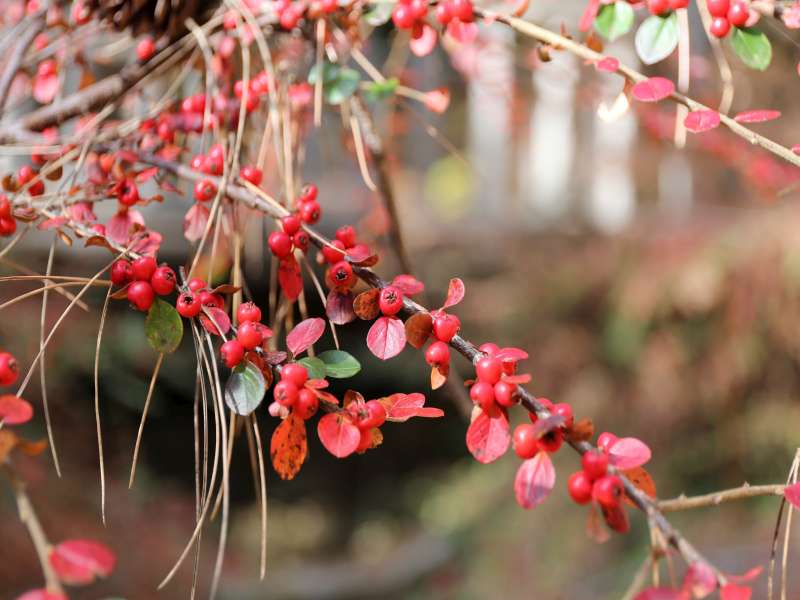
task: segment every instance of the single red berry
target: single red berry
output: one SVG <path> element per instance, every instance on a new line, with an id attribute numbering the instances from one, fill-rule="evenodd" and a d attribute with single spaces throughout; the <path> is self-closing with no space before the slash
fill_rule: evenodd
<path id="1" fill-rule="evenodd" d="M 459 331 L 461 324 L 460 320 L 457 316 L 444 313 L 440 313 L 433 319 L 433 333 L 439 340 L 446 343 L 450 342 L 457 332 Z"/>
<path id="2" fill-rule="evenodd" d="M 282 381 L 288 381 L 294 384 L 298 388 L 303 387 L 308 380 L 308 371 L 301 363 L 288 363 L 281 368 L 280 376 Z"/>
<path id="3" fill-rule="evenodd" d="M 173 125 L 169 121 L 163 120 L 158 124 L 157 129 L 157 134 L 160 139 L 166 143 L 173 143 L 175 136 L 175 131 Z"/>
<path id="4" fill-rule="evenodd" d="M 488 354 L 486 355 L 492 356 L 497 353 L 500 349 L 498 345 L 490 342 L 487 342 L 479 346 L 479 350 L 483 353 Z"/>
<path id="5" fill-rule="evenodd" d="M 606 475 L 609 462 L 609 458 L 607 454 L 599 450 L 591 450 L 583 454 L 581 461 L 583 470 L 592 482 Z"/>
<path id="6" fill-rule="evenodd" d="M 240 170 L 240 174 L 241 178 L 249 182 L 254 185 L 258 186 L 262 182 L 263 174 L 261 170 L 254 166 L 245 166 Z"/>
<path id="7" fill-rule="evenodd" d="M 435 341 L 430 345 L 426 351 L 425 358 L 428 365 L 437 367 L 442 366 L 447 366 L 450 361 L 450 351 L 448 346 L 446 343 L 439 341 Z"/>
<path id="8" fill-rule="evenodd" d="M 154 54 L 156 49 L 155 44 L 152 38 L 147 36 L 140 40 L 136 47 L 136 54 L 139 61 L 144 62 L 150 59 Z"/>
<path id="9" fill-rule="evenodd" d="M 538 442 L 534 426 L 530 424 L 520 424 L 515 428 L 513 436 L 513 444 L 515 452 L 521 459 L 528 459 L 533 457 L 538 451 Z"/>
<path id="10" fill-rule="evenodd" d="M 185 292 L 180 294 L 176 302 L 176 309 L 180 315 L 186 318 L 192 318 L 197 316 L 201 312 L 202 304 L 198 296 L 191 292 Z"/>
<path id="11" fill-rule="evenodd" d="M 648 10 L 651 14 L 659 16 L 665 13 L 669 10 L 669 0 L 647 0 L 647 6 Z"/>
<path id="12" fill-rule="evenodd" d="M 57 74 L 57 65 L 54 59 L 46 59 L 39 63 L 37 70 L 37 75 L 43 77 L 48 77 Z"/>
<path id="13" fill-rule="evenodd" d="M 273 392 L 273 397 L 279 404 L 288 408 L 292 406 L 297 400 L 299 393 L 298 387 L 293 382 L 286 380 L 280 380 L 275 386 Z"/>
<path id="14" fill-rule="evenodd" d="M 7 237 L 13 235 L 16 231 L 17 227 L 16 220 L 12 217 L 0 217 L 0 236 Z"/>
<path id="15" fill-rule="evenodd" d="M 303 252 L 306 252 L 310 244 L 310 238 L 308 234 L 304 231 L 299 231 L 292 236 L 292 240 L 295 247 Z"/>
<path id="16" fill-rule="evenodd" d="M 18 169 L 17 176 L 17 180 L 20 185 L 24 185 L 33 179 L 36 175 L 36 171 L 29 165 L 23 165 Z"/>
<path id="17" fill-rule="evenodd" d="M 338 288 L 346 288 L 348 289 L 354 285 L 356 281 L 356 277 L 352 270 L 352 266 L 346 261 L 340 261 L 331 267 L 331 278 Z"/>
<path id="18" fill-rule="evenodd" d="M 300 192 L 300 195 L 298 199 L 300 203 L 315 201 L 317 198 L 318 193 L 318 189 L 316 185 L 312 183 L 304 185 Z"/>
<path id="19" fill-rule="evenodd" d="M 712 21 L 710 26 L 710 30 L 711 34 L 718 38 L 722 38 L 726 36 L 730 30 L 730 22 L 724 17 L 715 17 Z"/>
<path id="20" fill-rule="evenodd" d="M 481 357 L 476 364 L 476 373 L 478 380 L 486 382 L 493 385 L 499 381 L 502 374 L 502 364 L 500 360 L 492 357 Z"/>
<path id="21" fill-rule="evenodd" d="M 586 504 L 591 501 L 593 485 L 589 477 L 582 470 L 574 473 L 569 477 L 567 486 L 569 494 L 573 501 L 579 504 Z"/>
<path id="22" fill-rule="evenodd" d="M 350 225 L 344 225 L 346 226 L 339 227 L 336 232 L 336 239 L 342 243 L 344 248 L 350 248 L 356 244 L 356 234 L 354 228 Z"/>
<path id="23" fill-rule="evenodd" d="M 540 449 L 549 453 L 554 453 L 559 450 L 563 442 L 563 434 L 561 429 L 553 429 L 541 436 L 538 441 L 539 447 Z"/>
<path id="24" fill-rule="evenodd" d="M 205 174 L 218 176 L 223 174 L 224 168 L 224 157 L 217 155 L 213 156 L 206 156 L 203 165 L 203 171 Z"/>
<path id="25" fill-rule="evenodd" d="M 204 306 L 220 308 L 221 310 L 224 306 L 224 299 L 221 295 L 213 293 L 209 290 L 203 289 L 198 292 L 198 296 L 202 305 Z"/>
<path id="26" fill-rule="evenodd" d="M 309 224 L 314 224 L 319 221 L 321 214 L 321 206 L 315 201 L 309 201 L 302 204 L 299 210 L 300 217 L 303 222 Z"/>
<path id="27" fill-rule="evenodd" d="M 727 14 L 730 7 L 730 0 L 706 0 L 706 4 L 709 12 L 713 17 L 725 17 Z"/>
<path id="28" fill-rule="evenodd" d="M 153 276 L 158 266 L 155 258 L 151 256 L 144 256 L 134 260 L 132 263 L 132 270 L 133 278 L 137 280 L 149 282 Z"/>
<path id="29" fill-rule="evenodd" d="M 365 403 L 365 407 L 366 415 L 361 417 L 356 424 L 360 429 L 370 429 L 383 425 L 386 420 L 387 415 L 385 407 L 377 400 L 371 400 Z"/>
<path id="30" fill-rule="evenodd" d="M 194 187 L 194 196 L 197 201 L 204 202 L 211 200 L 216 195 L 217 189 L 214 183 L 209 180 L 199 180 Z"/>
<path id="31" fill-rule="evenodd" d="M 248 321 L 260 322 L 262 315 L 262 313 L 259 307 L 252 302 L 243 302 L 237 309 L 237 322 L 241 324 Z"/>
<path id="32" fill-rule="evenodd" d="M 744 27 L 749 18 L 749 9 L 747 4 L 740 0 L 734 2 L 730 7 L 727 14 L 727 18 L 731 25 L 735 27 Z"/>
<path id="33" fill-rule="evenodd" d="M 282 28 L 286 30 L 291 30 L 296 27 L 301 17 L 301 12 L 293 6 L 289 6 L 280 13 L 280 23 Z"/>
<path id="34" fill-rule="evenodd" d="M 294 407 L 294 412 L 302 419 L 307 420 L 315 415 L 319 406 L 319 401 L 315 394 L 311 389 L 304 388 L 299 391 L 297 400 Z"/>
<path id="35" fill-rule="evenodd" d="M 138 280 L 131 283 L 127 290 L 127 295 L 128 299 L 135 308 L 142 312 L 147 312 L 153 304 L 155 298 L 155 294 L 149 281 Z"/>
<path id="36" fill-rule="evenodd" d="M 321 0 L 320 5 L 321 10 L 325 13 L 329 14 L 335 12 L 338 7 L 338 0 Z"/>
<path id="37" fill-rule="evenodd" d="M 414 24 L 415 20 L 412 11 L 408 5 L 400 4 L 396 4 L 392 12 L 392 20 L 395 26 L 399 29 L 410 29 Z"/>
<path id="38" fill-rule="evenodd" d="M 494 389 L 495 399 L 498 404 L 504 407 L 511 407 L 517 403 L 516 393 L 517 391 L 517 385 L 501 380 L 494 385 Z"/>
<path id="39" fill-rule="evenodd" d="M 594 500 L 604 508 L 613 508 L 619 505 L 623 492 L 623 487 L 621 479 L 614 475 L 607 475 L 594 482 L 592 490 L 592 496 Z"/>
<path id="40" fill-rule="evenodd" d="M 17 380 L 18 374 L 18 365 L 14 356 L 8 352 L 0 352 L 0 385 L 6 386 L 11 385 Z"/>
<path id="41" fill-rule="evenodd" d="M 555 415 L 560 416 L 564 418 L 564 427 L 568 429 L 572 427 L 574 423 L 574 416 L 573 411 L 570 405 L 565 403 L 558 403 L 553 406 L 552 413 Z"/>
<path id="42" fill-rule="evenodd" d="M 281 222 L 282 228 L 285 233 L 292 236 L 300 230 L 302 223 L 298 215 L 294 214 L 290 214 L 282 219 Z"/>
<path id="43" fill-rule="evenodd" d="M 321 252 L 325 260 L 329 263 L 333 264 L 343 260 L 345 247 L 343 243 L 337 239 L 336 240 L 332 240 L 331 245 L 326 245 L 321 248 Z"/>
<path id="44" fill-rule="evenodd" d="M 403 295 L 401 291 L 394 286 L 387 286 L 380 291 L 379 298 L 379 308 L 383 314 L 389 316 L 397 314 L 403 308 Z"/>
<path id="45" fill-rule="evenodd" d="M 418 21 L 423 20 L 427 16 L 428 8 L 428 4 L 427 0 L 411 0 L 407 3 L 415 20 Z"/>
<path id="46" fill-rule="evenodd" d="M 472 1 L 468 0 L 451 0 L 451 4 L 454 17 L 457 18 L 463 22 L 471 22 L 474 18 Z"/>
<path id="47" fill-rule="evenodd" d="M 237 340 L 229 340 L 222 344 L 220 351 L 220 356 L 227 367 L 232 368 L 236 367 L 243 359 L 245 350 L 242 344 Z"/>
<path id="48" fill-rule="evenodd" d="M 669 0 L 669 5 L 670 9 L 675 10 L 681 9 L 688 8 L 690 0 Z"/>
<path id="49" fill-rule="evenodd" d="M 261 345 L 263 339 L 262 328 L 260 323 L 252 321 L 245 321 L 239 325 L 237 332 L 237 339 L 246 350 L 251 350 Z"/>
<path id="50" fill-rule="evenodd" d="M 115 261 L 111 269 L 111 280 L 114 285 L 121 286 L 129 282 L 133 277 L 133 272 L 131 264 L 127 259 L 120 259 Z"/>
<path id="51" fill-rule="evenodd" d="M 495 405 L 494 389 L 492 384 L 479 381 L 473 384 L 470 389 L 470 396 L 474 403 L 478 405 L 483 411 L 487 413 L 491 412 Z"/>
<path id="52" fill-rule="evenodd" d="M 0 193 L 0 218 L 11 218 L 12 214 L 11 209 L 11 205 L 10 201 L 6 195 Z"/>
<path id="53" fill-rule="evenodd" d="M 279 258 L 284 258 L 291 254 L 293 247 L 291 237 L 283 231 L 273 231 L 268 238 L 268 245 L 272 253 Z"/>
<path id="54" fill-rule="evenodd" d="M 611 447 L 618 440 L 617 436 L 609 432 L 602 432 L 598 437 L 597 444 L 598 448 L 599 448 L 605 452 L 609 452 Z"/>
<path id="55" fill-rule="evenodd" d="M 128 178 L 123 181 L 121 186 L 117 195 L 118 200 L 122 205 L 130 207 L 138 203 L 140 199 L 138 188 L 135 182 L 132 178 Z"/>
<path id="56" fill-rule="evenodd" d="M 194 292 L 198 292 L 206 288 L 207 284 L 205 280 L 198 278 L 191 278 L 187 284 L 190 291 Z"/>
<path id="57" fill-rule="evenodd" d="M 161 266 L 156 269 L 150 281 L 154 291 L 159 295 L 167 295 L 172 293 L 176 285 L 176 275 L 172 268 L 168 266 Z"/>
<path id="58" fill-rule="evenodd" d="M 454 16 L 451 4 L 448 2 L 441 2 L 436 6 L 435 13 L 435 17 L 438 22 L 443 25 L 447 25 L 454 17 Z"/>
<path id="59" fill-rule="evenodd" d="M 193 170 L 200 172 L 204 171 L 204 166 L 206 159 L 206 157 L 202 155 L 195 155 L 192 159 L 190 165 Z"/>

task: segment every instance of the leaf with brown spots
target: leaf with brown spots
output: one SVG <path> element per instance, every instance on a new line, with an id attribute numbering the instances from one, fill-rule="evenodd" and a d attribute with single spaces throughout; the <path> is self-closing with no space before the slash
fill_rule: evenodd
<path id="1" fill-rule="evenodd" d="M 592 420 L 588 418 L 584 418 L 575 422 L 571 428 L 564 433 L 568 441 L 580 442 L 581 441 L 589 441 L 594 435 L 594 426 Z"/>
<path id="2" fill-rule="evenodd" d="M 656 487 L 653 479 L 649 472 L 642 467 L 636 467 L 628 470 L 621 470 L 620 473 L 630 480 L 635 487 L 651 498 L 656 498 Z M 636 504 L 626 495 L 623 498 L 626 503 L 635 508 Z"/>
<path id="3" fill-rule="evenodd" d="M 432 332 L 432 318 L 430 314 L 421 312 L 412 316 L 405 322 L 405 326 L 407 342 L 415 348 L 420 349 L 426 343 Z"/>
<path id="4" fill-rule="evenodd" d="M 270 455 L 274 469 L 283 480 L 292 480 L 301 469 L 307 455 L 307 437 L 305 420 L 291 413 L 276 429 L 272 435 L 270 447 Z"/>
<path id="5" fill-rule="evenodd" d="M 355 299 L 353 305 L 353 309 L 356 315 L 363 320 L 370 320 L 374 319 L 380 314 L 380 310 L 378 302 L 378 297 L 381 291 L 377 289 L 373 289 L 360 293 Z"/>

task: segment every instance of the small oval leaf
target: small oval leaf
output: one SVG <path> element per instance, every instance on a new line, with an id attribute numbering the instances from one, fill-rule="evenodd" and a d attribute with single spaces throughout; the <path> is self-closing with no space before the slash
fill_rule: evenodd
<path id="1" fill-rule="evenodd" d="M 652 65 L 668 57 L 677 47 L 679 35 L 677 21 L 677 14 L 673 12 L 666 17 L 662 17 L 653 15 L 645 19 L 639 27 L 635 37 L 635 47 L 640 58 L 645 64 Z"/>
<path id="2" fill-rule="evenodd" d="M 305 421 L 292 413 L 276 428 L 272 435 L 270 447 L 270 454 L 273 467 L 280 477 L 285 480 L 292 480 L 301 469 L 307 455 L 307 437 Z"/>
<path id="3" fill-rule="evenodd" d="M 52 548 L 49 559 L 51 565 L 61 581 L 71 585 L 82 585 L 90 583 L 97 577 L 107 577 L 112 572 L 116 562 L 116 558 L 113 552 L 105 545 L 92 540 L 82 539 L 75 539 L 62 542 Z"/>
<path id="4" fill-rule="evenodd" d="M 549 495 L 555 484 L 556 474 L 548 452 L 540 451 L 532 458 L 525 460 L 519 467 L 515 478 L 514 487 L 516 499 L 519 505 L 526 509 L 532 508 L 542 503 Z"/>
<path id="5" fill-rule="evenodd" d="M 504 411 L 498 410 L 491 417 L 482 411 L 472 422 L 467 431 L 466 440 L 468 448 L 477 461 L 485 464 L 495 461 L 507 451 L 510 440 L 510 435 L 508 419 Z"/>
<path id="6" fill-rule="evenodd" d="M 297 361 L 300 364 L 306 367 L 309 379 L 314 380 L 320 380 L 326 378 L 326 369 L 323 361 L 315 357 L 305 357 Z"/>
<path id="7" fill-rule="evenodd" d="M 731 44 L 735 52 L 748 67 L 758 70 L 765 70 L 770 64 L 772 57 L 772 51 L 771 44 L 768 37 L 762 32 L 753 28 L 741 28 L 735 27 L 732 32 L 731 39 Z"/>
<path id="8" fill-rule="evenodd" d="M 148 312 L 145 322 L 145 334 L 150 345 L 156 352 L 167 354 L 175 351 L 181 342 L 183 335 L 183 322 L 175 307 L 159 298 L 157 298 Z"/>
<path id="9" fill-rule="evenodd" d="M 30 420 L 33 415 L 33 408 L 31 404 L 23 399 L 11 394 L 7 394 L 0 396 L 0 423 L 7 425 L 16 425 L 24 423 Z"/>
<path id="10" fill-rule="evenodd" d="M 319 420 L 317 429 L 320 440 L 325 448 L 333 455 L 338 458 L 343 458 L 355 452 L 360 442 L 360 430 L 351 422 L 350 418 L 344 415 L 336 413 L 328 413 Z"/>
<path id="11" fill-rule="evenodd" d="M 225 401 L 229 408 L 238 415 L 247 415 L 257 408 L 263 400 L 266 392 L 265 380 L 259 368 L 248 361 L 244 361 L 233 370 L 226 384 L 225 391 Z"/>
<path id="12" fill-rule="evenodd" d="M 295 355 L 300 354 L 316 343 L 323 334 L 325 330 L 326 324 L 325 320 L 321 318 L 311 318 L 303 321 L 293 328 L 291 332 L 287 335 L 286 342 L 288 349 Z"/>
<path id="13" fill-rule="evenodd" d="M 353 376 L 361 370 L 361 366 L 357 359 L 347 352 L 339 350 L 328 350 L 320 354 L 318 358 L 324 363 L 325 373 L 328 377 L 337 378 L 348 378 Z"/>
<path id="14" fill-rule="evenodd" d="M 394 317 L 383 316 L 376 320 L 371 327 L 367 336 L 367 344 L 370 350 L 374 355 L 382 360 L 387 360 L 399 354 L 405 346 L 406 342 L 405 326 L 401 319 Z"/>

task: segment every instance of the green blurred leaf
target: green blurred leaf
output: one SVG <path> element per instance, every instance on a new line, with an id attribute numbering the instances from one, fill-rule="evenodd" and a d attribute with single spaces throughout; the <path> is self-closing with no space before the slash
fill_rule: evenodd
<path id="1" fill-rule="evenodd" d="M 324 364 L 325 370 L 328 377 L 337 378 L 348 378 L 353 376 L 361 370 L 361 366 L 357 359 L 347 352 L 339 350 L 328 350 L 320 354 L 319 358 Z"/>
<path id="2" fill-rule="evenodd" d="M 369 100 L 376 101 L 382 100 L 392 96 L 395 94 L 399 82 L 397 78 L 392 78 L 381 82 L 373 82 L 367 86 L 365 92 Z"/>
<path id="3" fill-rule="evenodd" d="M 669 56 L 677 46 L 679 36 L 676 13 L 672 12 L 667 17 L 651 16 L 644 20 L 636 33 L 635 44 L 637 53 L 644 63 L 650 65 L 658 62 Z"/>
<path id="4" fill-rule="evenodd" d="M 634 10 L 628 2 L 623 0 L 603 6 L 600 10 L 594 22 L 594 27 L 602 36 L 610 41 L 613 41 L 629 32 L 634 22 Z"/>
<path id="5" fill-rule="evenodd" d="M 310 379 L 324 379 L 326 376 L 326 365 L 320 358 L 312 357 L 306 357 L 296 361 L 306 367 Z"/>
<path id="6" fill-rule="evenodd" d="M 160 299 L 156 299 L 148 312 L 145 322 L 145 334 L 151 347 L 159 353 L 171 353 L 175 351 L 182 340 L 183 332 L 183 322 L 177 310 L 170 304 Z"/>
<path id="7" fill-rule="evenodd" d="M 390 20 L 394 4 L 389 2 L 378 2 L 371 7 L 364 15 L 364 19 L 370 26 L 377 27 L 386 23 Z"/>
<path id="8" fill-rule="evenodd" d="M 744 63 L 749 67 L 754 69 L 763 71 L 771 64 L 772 52 L 771 44 L 767 36 L 761 31 L 751 28 L 738 28 L 734 27 L 731 37 L 731 43 L 734 50 Z"/>
<path id="9" fill-rule="evenodd" d="M 358 88 L 360 81 L 360 76 L 357 71 L 328 62 L 322 63 L 322 74 L 323 92 L 324 98 L 327 103 L 335 105 L 340 104 L 354 93 Z M 320 76 L 319 69 L 316 65 L 310 70 L 308 80 L 310 84 L 315 84 Z"/>
<path id="10" fill-rule="evenodd" d="M 226 384 L 225 391 L 225 401 L 229 408 L 237 414 L 242 415 L 248 415 L 260 405 L 266 392 L 265 380 L 260 369 L 248 361 L 244 361 L 233 370 Z"/>

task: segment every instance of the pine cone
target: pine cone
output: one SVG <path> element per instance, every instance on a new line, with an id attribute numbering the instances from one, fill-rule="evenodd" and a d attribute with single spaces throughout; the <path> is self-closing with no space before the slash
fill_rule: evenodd
<path id="1" fill-rule="evenodd" d="M 174 40 L 187 32 L 185 22 L 187 18 L 192 17 L 199 23 L 203 22 L 205 17 L 219 3 L 215 0 L 88 0 L 85 5 L 100 18 L 119 31 L 128 30 L 135 35 L 146 33 L 158 38 L 165 36 L 170 40 Z"/>

